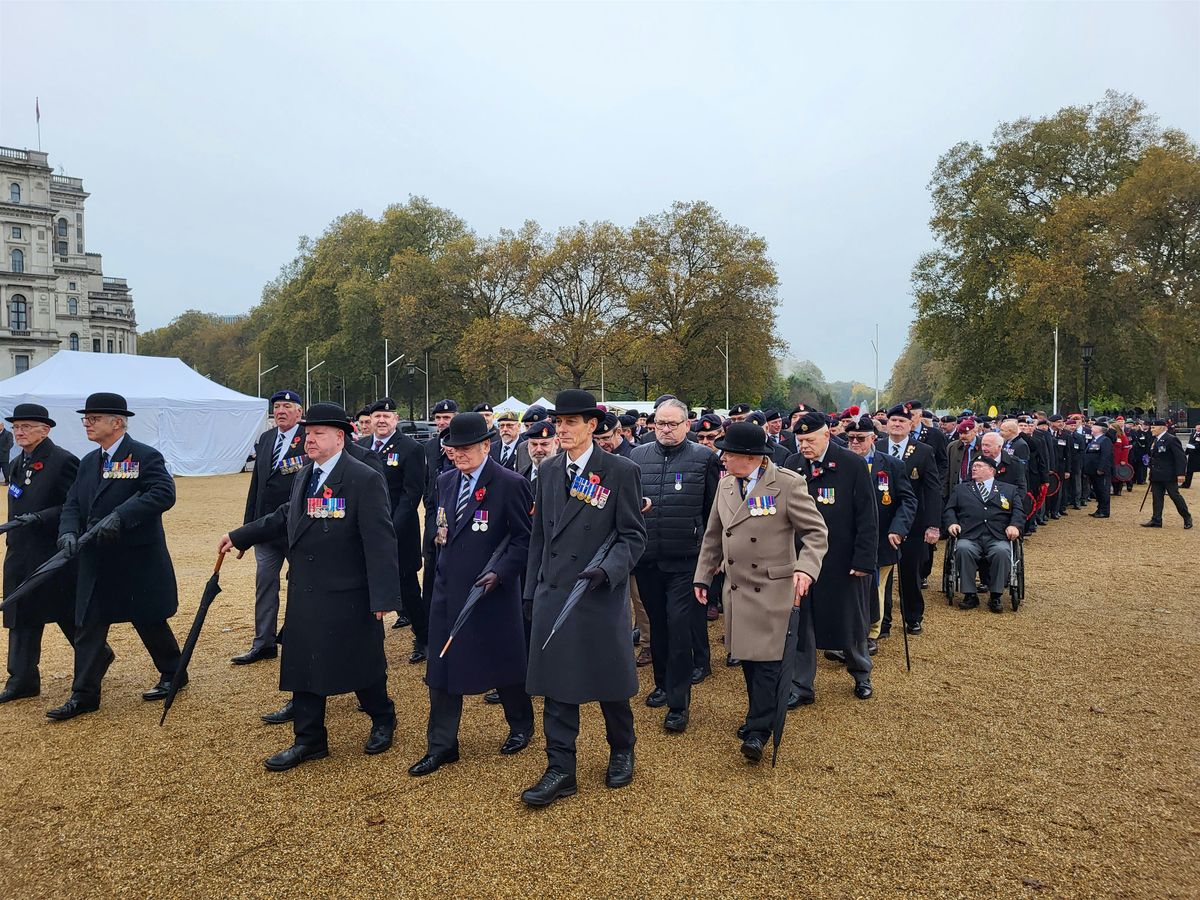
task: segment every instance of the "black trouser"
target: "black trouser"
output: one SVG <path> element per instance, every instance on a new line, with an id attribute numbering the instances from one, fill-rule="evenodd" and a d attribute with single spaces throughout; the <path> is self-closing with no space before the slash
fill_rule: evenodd
<path id="1" fill-rule="evenodd" d="M 414 640 L 417 646 L 423 649 L 427 646 L 428 632 L 428 623 L 433 587 L 436 575 L 437 555 L 438 551 L 436 547 L 424 553 L 421 589 L 420 616 L 424 626 L 424 633 L 418 633 L 414 625 Z M 427 519 L 427 527 L 436 527 L 431 519 Z"/>
<path id="2" fill-rule="evenodd" d="M 548 762 L 548 768 L 574 777 L 576 773 L 576 742 L 579 731 L 579 705 L 563 703 L 548 697 L 544 701 L 543 724 Z M 599 703 L 605 721 L 607 742 L 611 753 L 633 750 L 635 742 L 633 716 L 628 700 L 615 701 L 603 701 Z"/>
<path id="3" fill-rule="evenodd" d="M 98 604 L 92 603 L 85 614 L 84 621 L 76 630 L 74 646 L 75 652 L 72 697 L 99 701 L 103 671 L 107 665 L 110 650 L 107 646 L 109 623 L 100 621 Z M 180 659 L 179 646 L 167 620 L 152 623 L 138 622 L 132 623 L 162 679 L 172 679 Z"/>
<path id="4" fill-rule="evenodd" d="M 427 754 L 448 753 L 457 748 L 459 729 L 463 704 L 463 695 L 430 688 L 430 710 L 427 731 Z M 534 724 L 533 705 L 522 683 L 497 688 L 510 733 L 530 735 Z"/>
<path id="5" fill-rule="evenodd" d="M 327 733 L 325 725 L 326 696 L 308 692 L 298 691 L 293 693 L 294 731 L 296 744 L 312 747 L 327 747 Z M 395 706 L 386 693 L 386 676 L 372 685 L 354 692 L 363 710 L 372 718 L 372 727 L 395 725 Z"/>
<path id="6" fill-rule="evenodd" d="M 924 544 L 926 553 L 920 567 L 920 575 L 923 580 L 928 579 L 932 571 L 932 561 L 937 548 L 936 544 L 932 545 Z"/>
<path id="7" fill-rule="evenodd" d="M 1097 498 L 1097 512 L 1107 515 L 1110 511 L 1110 490 L 1111 486 L 1109 477 L 1106 473 L 1087 474 L 1090 492 Z"/>
<path id="8" fill-rule="evenodd" d="M 743 660 L 741 664 L 746 684 L 748 696 L 748 709 L 745 722 L 747 737 L 756 736 L 765 741 L 772 732 L 777 706 L 778 691 L 781 674 L 781 661 L 751 661 Z"/>
<path id="9" fill-rule="evenodd" d="M 7 666 L 9 675 L 7 687 L 14 691 L 36 693 L 40 691 L 40 679 L 39 664 L 42 639 L 45 625 L 39 622 L 27 625 L 19 625 L 9 630 Z M 68 642 L 74 647 L 76 630 L 73 618 L 69 616 L 56 622 Z"/>
<path id="10" fill-rule="evenodd" d="M 1134 472 L 1134 480 L 1136 484 L 1141 485 L 1146 483 L 1147 473 L 1147 467 L 1142 461 L 1142 454 L 1135 455 L 1131 454 L 1131 462 Z"/>
<path id="11" fill-rule="evenodd" d="M 650 642 L 655 685 L 667 694 L 668 707 L 673 710 L 685 710 L 689 708 L 691 691 L 691 674 L 694 664 L 694 624 L 697 620 L 706 625 L 706 607 L 696 601 L 693 586 L 695 558 L 688 567 L 683 568 L 687 560 L 679 565 L 669 564 L 680 571 L 664 571 L 658 560 L 640 564 L 634 570 L 643 604 L 650 621 Z"/>
<path id="12" fill-rule="evenodd" d="M 1190 521 L 1191 517 L 1188 507 L 1180 492 L 1180 487 L 1175 479 L 1166 482 L 1156 481 L 1150 483 L 1150 488 L 1152 496 L 1152 520 L 1156 522 L 1162 522 L 1162 517 L 1164 505 L 1164 495 L 1170 495 L 1176 509 L 1185 522 Z"/>
<path id="13" fill-rule="evenodd" d="M 920 570 L 925 558 L 927 544 L 923 541 L 923 532 L 914 531 L 901 543 L 900 556 L 892 582 L 901 590 L 906 624 L 911 624 L 923 620 L 924 600 L 920 585 Z M 889 588 L 885 597 L 882 621 L 882 629 L 886 631 L 890 630 L 892 619 L 892 593 Z"/>
<path id="14" fill-rule="evenodd" d="M 1071 468 L 1071 478 L 1069 482 L 1071 489 L 1071 502 L 1074 507 L 1080 507 L 1086 498 L 1085 492 L 1086 488 L 1085 481 L 1081 469 Z"/>
<path id="15" fill-rule="evenodd" d="M 415 571 L 400 573 L 399 580 L 401 604 L 405 615 L 409 618 L 413 630 L 414 640 L 421 646 L 426 646 L 428 641 L 428 611 L 423 599 L 422 587 Z"/>

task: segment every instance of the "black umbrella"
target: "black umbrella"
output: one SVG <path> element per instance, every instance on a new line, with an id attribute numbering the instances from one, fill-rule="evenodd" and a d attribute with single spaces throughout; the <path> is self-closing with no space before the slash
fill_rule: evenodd
<path id="1" fill-rule="evenodd" d="M 444 657 L 451 643 L 471 613 L 474 607 L 484 594 L 486 590 L 481 586 L 473 585 L 467 596 L 463 606 L 438 657 Z M 508 547 L 510 540 L 510 535 L 506 535 L 497 547 L 483 569 L 479 574 L 480 578 L 495 569 Z"/>
<path id="2" fill-rule="evenodd" d="M 27 524 L 27 522 L 15 519 L 0 525 L 0 535 L 21 527 Z"/>
<path id="3" fill-rule="evenodd" d="M 206 583 L 193 624 L 181 651 L 180 660 L 170 683 L 170 687 L 164 701 L 164 706 L 160 722 L 161 727 L 164 723 L 167 715 L 181 686 L 181 681 L 193 654 L 201 630 L 209 608 L 221 589 L 219 582 L 219 574 L 225 555 L 222 551 L 218 556 L 213 573 Z"/>
<path id="4" fill-rule="evenodd" d="M 590 583 L 588 579 L 582 578 L 576 581 L 555 621 L 542 649 L 544 650 L 550 641 L 587 590 Z M 615 531 L 610 533 L 598 549 L 584 570 L 596 568 L 603 562 L 616 539 L 617 535 Z"/>
<path id="5" fill-rule="evenodd" d="M 78 538 L 75 553 L 68 554 L 66 550 L 61 550 L 50 557 L 36 569 L 15 589 L 0 604 L 0 612 L 31 594 L 40 585 L 50 578 L 53 574 L 67 565 L 78 553 L 79 549 L 91 541 L 97 528 L 93 527 Z M 15 524 L 10 522 L 5 525 Z"/>
<path id="6" fill-rule="evenodd" d="M 777 688 L 777 700 L 773 731 L 772 767 L 775 767 L 783 729 L 788 709 L 788 703 L 795 671 L 795 660 L 801 611 L 800 607 L 794 605 L 790 613 L 780 669 L 780 676 Z"/>

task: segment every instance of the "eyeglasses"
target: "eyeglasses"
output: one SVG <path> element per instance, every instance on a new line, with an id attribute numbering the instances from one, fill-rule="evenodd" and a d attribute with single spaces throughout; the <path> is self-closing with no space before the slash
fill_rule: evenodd
<path id="1" fill-rule="evenodd" d="M 93 425 L 109 417 L 104 415 L 86 415 L 81 418 L 81 422 L 86 425 Z"/>
<path id="2" fill-rule="evenodd" d="M 863 443 L 876 440 L 874 436 L 869 434 L 852 434 L 847 436 L 847 441 L 855 443 Z"/>
<path id="3" fill-rule="evenodd" d="M 656 420 L 655 425 L 668 430 L 676 428 L 684 424 L 683 420 L 671 422 Z"/>

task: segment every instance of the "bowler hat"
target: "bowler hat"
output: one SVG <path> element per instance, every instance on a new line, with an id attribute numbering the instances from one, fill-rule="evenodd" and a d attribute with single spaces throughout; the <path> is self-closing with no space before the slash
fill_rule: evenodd
<path id="1" fill-rule="evenodd" d="M 305 412 L 302 422 L 306 427 L 313 426 L 326 426 L 339 428 L 348 434 L 353 433 L 348 414 L 340 405 L 330 402 L 322 402 L 311 405 Z"/>
<path id="2" fill-rule="evenodd" d="M 456 415 L 451 421 L 442 440 L 443 447 L 464 447 L 474 445 L 486 440 L 494 439 L 498 433 L 495 428 L 489 428 L 486 420 L 481 413 L 471 412 Z"/>
<path id="3" fill-rule="evenodd" d="M 10 424 L 19 421 L 31 421 L 41 423 L 53 427 L 57 424 L 49 417 L 47 409 L 42 405 L 31 403 L 22 403 L 15 406 L 12 416 L 5 418 Z"/>
<path id="4" fill-rule="evenodd" d="M 128 410 L 125 398 L 119 394 L 107 392 L 97 392 L 88 396 L 83 409 L 76 410 L 77 413 L 85 414 L 94 413 L 116 415 L 129 417 L 135 414 Z"/>
<path id="5" fill-rule="evenodd" d="M 568 389 L 559 392 L 556 396 L 554 407 L 554 415 L 559 418 L 569 415 L 577 415 L 595 418 L 599 420 L 603 418 L 604 414 L 597 406 L 595 398 L 590 392 L 578 389 Z"/>
<path id="6" fill-rule="evenodd" d="M 736 422 L 729 425 L 725 432 L 725 436 L 715 442 L 715 446 L 719 449 L 729 453 L 748 455 L 770 455 L 771 451 L 767 445 L 765 432 L 761 427 L 748 422 Z"/>

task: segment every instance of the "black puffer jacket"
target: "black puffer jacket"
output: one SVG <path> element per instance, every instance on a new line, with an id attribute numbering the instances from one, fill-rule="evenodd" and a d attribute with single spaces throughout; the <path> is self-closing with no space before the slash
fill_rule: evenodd
<path id="1" fill-rule="evenodd" d="M 719 463 L 716 454 L 699 443 L 685 441 L 675 447 L 665 447 L 656 440 L 636 447 L 629 458 L 639 465 L 643 496 L 652 500 L 652 507 L 645 515 L 647 542 L 641 561 L 694 559 L 698 554 L 719 479 Z"/>

